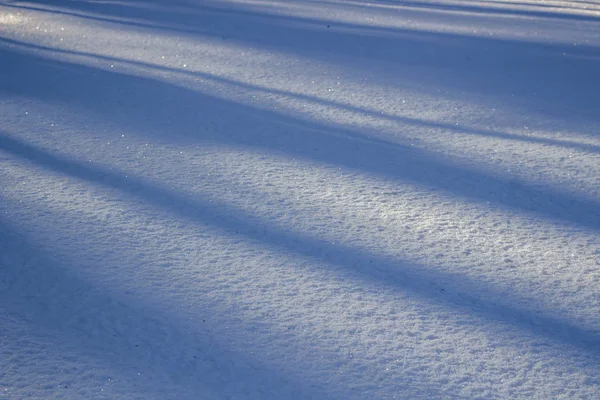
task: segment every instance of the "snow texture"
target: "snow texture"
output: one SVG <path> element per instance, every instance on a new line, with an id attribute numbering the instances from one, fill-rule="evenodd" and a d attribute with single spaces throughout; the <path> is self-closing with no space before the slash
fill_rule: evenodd
<path id="1" fill-rule="evenodd" d="M 600 1 L 493 0 L 170 0 L 0 0 L 0 398 L 20 399 L 599 399 L 600 391 Z"/>

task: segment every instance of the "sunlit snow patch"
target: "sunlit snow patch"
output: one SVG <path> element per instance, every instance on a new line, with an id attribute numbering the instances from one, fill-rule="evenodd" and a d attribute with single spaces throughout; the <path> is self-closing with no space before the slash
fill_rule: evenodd
<path id="1" fill-rule="evenodd" d="M 23 18 L 21 16 L 10 13 L 4 13 L 0 12 L 0 25 L 13 25 L 17 24 L 21 22 Z"/>

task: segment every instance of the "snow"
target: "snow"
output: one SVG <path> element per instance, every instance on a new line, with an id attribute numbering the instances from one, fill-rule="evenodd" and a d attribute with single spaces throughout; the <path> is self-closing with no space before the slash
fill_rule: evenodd
<path id="1" fill-rule="evenodd" d="M 600 1 L 509 1 L 209 0 L 21 1 L 0 0 L 0 399 L 488 399 L 492 398 L 591 399 L 600 398 L 600 84 Z"/>

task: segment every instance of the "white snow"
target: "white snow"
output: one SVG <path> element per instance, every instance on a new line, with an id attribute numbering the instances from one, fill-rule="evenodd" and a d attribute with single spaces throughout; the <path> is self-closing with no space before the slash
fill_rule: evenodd
<path id="1" fill-rule="evenodd" d="M 13 399 L 596 399 L 600 397 L 600 1 L 354 0 L 206 0 L 22 1 L 0 0 L 0 398 Z"/>

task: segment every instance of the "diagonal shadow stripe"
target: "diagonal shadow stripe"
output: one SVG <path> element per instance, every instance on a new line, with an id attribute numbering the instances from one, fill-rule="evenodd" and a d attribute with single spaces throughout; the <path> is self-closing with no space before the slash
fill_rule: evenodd
<path id="1" fill-rule="evenodd" d="M 510 141 L 517 141 L 558 147 L 569 148 L 585 152 L 595 152 L 600 153 L 600 146 L 598 145 L 577 142 L 543 137 L 527 136 L 497 131 L 489 129 L 479 129 L 447 123 L 432 121 L 404 116 L 383 114 L 377 111 L 366 108 L 361 108 L 347 104 L 304 94 L 286 91 L 233 80 L 210 74 L 179 69 L 138 61 L 100 55 L 91 53 L 54 48 L 22 42 L 10 39 L 0 38 L 0 42 L 25 49 L 38 50 L 53 53 L 58 53 L 107 61 L 156 70 L 171 72 L 221 83 L 251 91 L 261 92 L 267 94 L 275 94 L 304 101 L 310 104 L 318 104 L 332 107 L 342 110 L 379 119 L 383 119 L 417 127 L 424 127 L 476 136 L 489 137 Z"/>
<path id="2" fill-rule="evenodd" d="M 600 232 L 600 204 L 597 200 L 545 187 L 543 182 L 532 184 L 466 166 L 442 159 L 427 150 L 369 137 L 361 132 L 299 120 L 274 112 L 222 99 L 154 79 L 107 71 L 91 67 L 52 60 L 0 49 L 0 53 L 9 73 L 0 77 L 0 93 L 17 94 L 52 103 L 56 102 L 99 115 L 138 133 L 160 141 L 189 143 L 214 142 L 265 150 L 373 174 L 397 181 L 414 183 L 466 201 L 486 203 L 526 213 L 564 224 L 573 225 Z M 219 120 L 220 128 L 211 126 L 214 115 L 228 117 Z M 336 151 L 315 151 L 316 147 Z"/>
<path id="3" fill-rule="evenodd" d="M 285 230 L 242 211 L 222 204 L 218 205 L 197 196 L 193 197 L 180 195 L 140 179 L 122 176 L 100 167 L 95 167 L 54 155 L 27 143 L 2 135 L 0 139 L 0 149 L 18 157 L 29 160 L 39 167 L 101 186 L 113 188 L 133 196 L 179 217 L 216 227 L 281 250 L 308 257 L 332 265 L 338 273 L 351 279 L 370 280 L 395 290 L 408 291 L 428 301 L 467 312 L 484 320 L 496 322 L 513 327 L 527 336 L 532 335 L 543 337 L 557 344 L 566 345 L 584 352 L 588 356 L 597 358 L 600 353 L 600 332 L 585 329 L 549 315 L 545 311 L 524 309 L 514 305 L 519 303 L 518 298 L 508 299 L 490 284 L 463 276 L 458 276 L 439 271 L 430 266 L 418 264 L 366 252 L 340 244 L 333 245 L 328 241 Z M 472 293 L 486 293 L 486 299 L 472 295 Z"/>
<path id="4" fill-rule="evenodd" d="M 244 398 L 278 400 L 284 398 L 302 399 L 331 398 L 331 393 L 316 382 L 301 381 L 263 359 L 258 355 L 231 348 L 200 327 L 196 330 L 182 323 L 176 316 L 176 309 L 167 315 L 148 304 L 132 299 L 123 299 L 117 294 L 101 285 L 93 284 L 72 273 L 82 267 L 51 255 L 43 247 L 33 243 L 0 215 L 0 324 L 3 312 L 24 320 L 31 331 L 44 337 L 60 338 L 59 348 L 64 345 L 82 357 L 105 361 L 118 379 L 126 378 L 143 387 L 144 393 L 135 393 L 136 386 L 128 386 L 139 398 L 164 399 L 198 398 L 211 399 L 238 398 L 243 392 Z M 73 392 L 53 387 L 45 390 L 47 398 L 67 398 Z M 198 314 L 209 321 L 219 310 L 210 307 L 198 310 Z M 0 358 L 0 366 L 6 361 Z"/>

